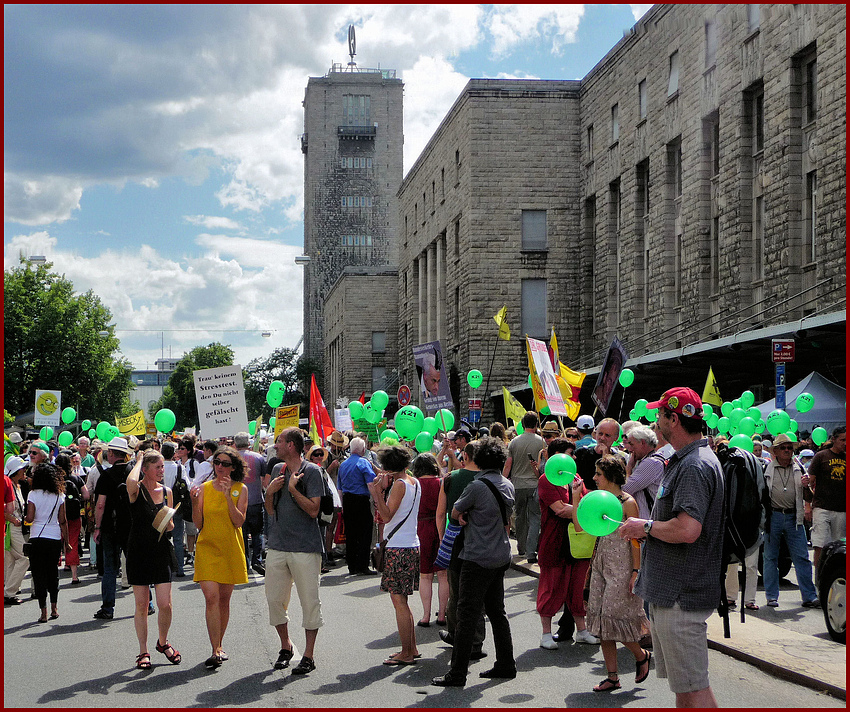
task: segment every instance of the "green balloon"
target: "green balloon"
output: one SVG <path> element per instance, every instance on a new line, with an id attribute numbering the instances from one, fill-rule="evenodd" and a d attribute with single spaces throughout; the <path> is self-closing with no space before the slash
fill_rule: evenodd
<path id="1" fill-rule="evenodd" d="M 468 384 L 471 388 L 475 389 L 479 388 L 483 382 L 483 376 L 480 370 L 474 369 L 468 372 L 467 379 Z"/>
<path id="2" fill-rule="evenodd" d="M 283 397 L 283 393 L 277 390 L 269 389 L 266 395 L 266 402 L 271 408 L 275 408 L 279 407 L 282 403 Z"/>
<path id="3" fill-rule="evenodd" d="M 269 392 L 280 392 L 282 396 L 286 390 L 286 386 L 281 380 L 275 380 L 270 383 Z"/>
<path id="4" fill-rule="evenodd" d="M 716 425 L 717 428 L 720 433 L 728 433 L 730 426 L 730 419 L 725 416 L 719 418 Z"/>
<path id="5" fill-rule="evenodd" d="M 81 431 L 85 431 L 90 429 L 92 424 L 90 420 L 86 419 L 81 424 Z"/>
<path id="6" fill-rule="evenodd" d="M 742 408 L 736 408 L 732 410 L 730 415 L 728 416 L 732 425 L 737 427 L 739 423 L 746 415 L 746 411 Z"/>
<path id="7" fill-rule="evenodd" d="M 728 417 L 734 408 L 733 404 L 727 401 L 722 403 L 721 408 L 721 412 L 722 416 Z"/>
<path id="8" fill-rule="evenodd" d="M 524 429 L 521 423 L 522 422 L 519 422 L 515 424 L 515 428 L 517 435 L 521 435 L 524 431 Z"/>
<path id="9" fill-rule="evenodd" d="M 788 430 L 790 423 L 790 417 L 784 410 L 778 409 L 774 409 L 768 416 L 766 420 L 767 428 L 771 435 L 776 436 Z"/>
<path id="10" fill-rule="evenodd" d="M 732 406 L 733 410 L 738 408 L 742 408 L 743 404 L 740 398 L 736 399 L 733 399 L 732 404 Z"/>
<path id="11" fill-rule="evenodd" d="M 634 381 L 635 377 L 634 372 L 628 368 L 624 368 L 619 377 L 619 382 L 622 387 L 626 388 L 632 385 Z"/>
<path id="12" fill-rule="evenodd" d="M 658 415 L 658 408 L 654 409 L 647 409 L 645 416 L 648 421 L 653 422 L 657 421 Z"/>
<path id="13" fill-rule="evenodd" d="M 789 430 L 793 432 L 798 432 L 798 424 L 796 420 L 792 418 L 791 418 L 789 422 Z"/>
<path id="14" fill-rule="evenodd" d="M 414 440 L 417 435 L 421 432 L 425 416 L 417 406 L 409 405 L 401 408 L 395 415 L 395 429 L 401 437 L 407 440 Z"/>
<path id="15" fill-rule="evenodd" d="M 274 429 L 276 422 L 276 418 L 275 416 L 271 416 L 269 420 L 269 428 Z"/>
<path id="16" fill-rule="evenodd" d="M 572 457 L 564 453 L 558 453 L 548 458 L 545 464 L 544 472 L 547 479 L 550 483 L 556 486 L 569 486 L 576 475 L 577 467 L 575 462 Z"/>
<path id="17" fill-rule="evenodd" d="M 39 438 L 45 442 L 49 440 L 53 437 L 54 431 L 52 427 L 48 426 L 43 426 L 40 430 L 39 434 Z"/>
<path id="18" fill-rule="evenodd" d="M 753 392 L 749 390 L 745 390 L 740 397 L 743 409 L 747 409 L 754 405 L 755 397 Z"/>
<path id="19" fill-rule="evenodd" d="M 76 410 L 72 407 L 67 407 L 62 410 L 61 415 L 61 419 L 64 424 L 68 424 L 74 421 L 77 415 Z"/>
<path id="20" fill-rule="evenodd" d="M 455 423 L 455 418 L 451 410 L 447 409 L 440 409 L 435 415 L 435 419 L 437 423 L 439 430 L 446 432 L 452 429 Z"/>
<path id="21" fill-rule="evenodd" d="M 809 411 L 813 408 L 815 401 L 814 396 L 808 392 L 799 394 L 795 401 L 795 406 L 799 413 L 805 413 Z"/>
<path id="22" fill-rule="evenodd" d="M 381 419 L 383 414 L 381 410 L 375 409 L 370 401 L 364 406 L 363 417 L 370 423 L 374 424 L 378 423 Z"/>
<path id="23" fill-rule="evenodd" d="M 818 446 L 821 446 L 827 440 L 828 434 L 825 428 L 818 426 L 812 431 L 811 436 L 812 441 Z"/>
<path id="24" fill-rule="evenodd" d="M 356 401 L 351 401 L 348 405 L 349 412 L 353 420 L 357 420 L 362 419 L 363 415 L 364 405 L 358 401 L 354 400 Z"/>
<path id="25" fill-rule="evenodd" d="M 753 440 L 747 435 L 740 433 L 731 438 L 729 442 L 729 447 L 737 447 L 752 453 L 753 451 Z"/>
<path id="26" fill-rule="evenodd" d="M 712 406 L 710 404 L 704 403 L 702 409 L 703 417 L 707 419 L 710 416 L 714 413 Z"/>
<path id="27" fill-rule="evenodd" d="M 108 439 L 111 440 L 114 438 L 121 437 L 121 433 L 118 427 L 111 424 L 108 429 L 107 436 Z"/>
<path id="28" fill-rule="evenodd" d="M 710 429 L 715 429 L 719 420 L 719 417 L 717 413 L 713 413 L 707 417 L 706 423 Z"/>
<path id="29" fill-rule="evenodd" d="M 90 439 L 94 439 L 96 437 L 96 433 L 95 429 L 91 428 L 88 431 L 88 435 Z"/>
<path id="30" fill-rule="evenodd" d="M 382 443 L 386 439 L 391 439 L 396 441 L 396 444 L 400 440 L 399 436 L 394 430 L 390 429 L 386 429 L 381 432 L 380 438 Z"/>
<path id="31" fill-rule="evenodd" d="M 605 536 L 614 532 L 623 520 L 623 506 L 615 495 L 604 490 L 595 490 L 583 496 L 579 504 L 576 512 L 579 523 L 583 530 L 594 536 Z"/>
<path id="32" fill-rule="evenodd" d="M 636 410 L 632 409 L 629 414 L 629 419 L 632 420 L 636 420 L 640 417 Z"/>
<path id="33" fill-rule="evenodd" d="M 766 428 L 766 424 L 764 420 L 760 418 L 756 421 L 756 432 L 758 433 L 762 433 L 764 432 Z"/>
<path id="34" fill-rule="evenodd" d="M 248 431 L 250 436 L 254 436 L 254 435 L 256 431 L 256 421 L 250 421 L 248 425 Z"/>
<path id="35" fill-rule="evenodd" d="M 389 403 L 389 396 L 384 390 L 378 390 L 373 393 L 370 402 L 374 411 L 382 412 L 386 408 Z"/>
<path id="36" fill-rule="evenodd" d="M 756 421 L 750 417 L 746 416 L 739 421 L 738 426 L 738 433 L 742 434 L 746 436 L 751 436 L 755 433 L 756 427 Z"/>
<path id="37" fill-rule="evenodd" d="M 791 442 L 795 443 L 799 442 L 796 433 L 789 431 L 785 433 L 788 437 Z"/>
<path id="38" fill-rule="evenodd" d="M 432 417 L 426 417 L 423 422 L 422 431 L 429 433 L 432 437 L 436 435 L 438 431 L 438 427 L 436 419 Z"/>
<path id="39" fill-rule="evenodd" d="M 532 376 L 533 375 L 529 374 L 528 379 L 528 387 L 533 389 L 533 383 Z"/>
<path id="40" fill-rule="evenodd" d="M 430 433 L 423 431 L 418 434 L 415 438 L 414 444 L 415 448 L 419 453 L 423 453 L 431 451 L 434 442 L 433 437 Z"/>
<path id="41" fill-rule="evenodd" d="M 751 418 L 756 421 L 761 420 L 761 412 L 756 406 L 752 406 L 747 409 L 747 416 Z"/>
<path id="42" fill-rule="evenodd" d="M 172 431 L 176 423 L 176 417 L 172 410 L 165 408 L 166 409 L 161 409 L 155 414 L 154 421 L 155 426 L 159 432 L 167 433 Z"/>
<path id="43" fill-rule="evenodd" d="M 647 407 L 648 401 L 645 399 L 639 399 L 635 404 L 634 409 L 636 413 L 640 416 L 645 416 L 647 411 Z"/>
<path id="44" fill-rule="evenodd" d="M 551 414 L 551 410 L 548 405 L 541 408 L 540 413 L 542 415 L 549 415 Z"/>
<path id="45" fill-rule="evenodd" d="M 96 429 L 96 434 L 97 438 L 104 442 L 108 440 L 108 435 L 110 424 L 106 421 L 102 421 L 97 424 Z"/>
<path id="46" fill-rule="evenodd" d="M 59 434 L 58 438 L 58 442 L 60 446 L 67 447 L 71 445 L 73 441 L 73 434 L 69 431 L 64 431 Z"/>

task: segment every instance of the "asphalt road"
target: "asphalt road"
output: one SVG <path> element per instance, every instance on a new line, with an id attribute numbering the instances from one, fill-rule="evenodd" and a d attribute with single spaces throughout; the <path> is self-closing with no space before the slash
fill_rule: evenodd
<path id="1" fill-rule="evenodd" d="M 198 586 L 186 578 L 174 585 L 174 621 L 169 638 L 184 656 L 181 666 L 171 666 L 160 653 L 152 652 L 153 669 L 141 672 L 133 667 L 138 650 L 132 616 L 132 591 L 119 591 L 115 620 L 106 623 L 92 618 L 99 605 L 99 584 L 92 573 L 84 572 L 82 586 L 70 587 L 68 573 L 62 574 L 58 620 L 39 625 L 36 601 L 5 609 L 5 707 L 52 707 L 532 707 L 672 707 L 675 699 L 666 684 L 652 673 L 642 685 L 633 685 L 634 659 L 624 650 L 618 659 L 624 688 L 616 693 L 595 693 L 590 689 L 606 675 L 599 646 L 565 644 L 557 652 L 539 649 L 540 625 L 534 608 L 537 580 L 512 570 L 506 576 L 506 603 L 511 623 L 519 676 L 511 681 L 481 681 L 476 674 L 492 664 L 492 641 L 484 643 L 491 657 L 472 665 L 466 689 L 431 687 L 430 679 L 447 671 L 451 650 L 438 639 L 438 627 L 416 628 L 422 659 L 413 667 L 392 668 L 381 665 L 386 656 L 400 648 L 389 596 L 379 591 L 378 578 L 349 577 L 343 565 L 323 577 L 322 593 L 325 624 L 319 634 L 316 656 L 317 670 L 304 678 L 271 669 L 279 647 L 277 636 L 268 624 L 262 577 L 251 574 L 251 583 L 236 588 L 225 646 L 231 659 L 213 673 L 202 667 L 210 652 L 205 626 L 203 598 Z M 775 678 L 720 653 L 709 650 L 711 682 L 721 706 L 787 708 L 844 707 L 842 701 Z M 293 594 L 291 629 L 297 649 L 303 645 L 300 607 Z M 417 593 L 411 600 L 414 616 L 418 619 L 421 609 Z M 156 633 L 152 616 L 149 638 L 152 651 Z M 30 591 L 26 578 L 22 598 Z"/>

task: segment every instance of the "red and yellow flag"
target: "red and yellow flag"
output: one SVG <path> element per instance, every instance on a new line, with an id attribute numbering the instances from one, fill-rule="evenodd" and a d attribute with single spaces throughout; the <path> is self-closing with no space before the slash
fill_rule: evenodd
<path id="1" fill-rule="evenodd" d="M 310 405 L 310 414 L 309 418 L 310 422 L 309 430 L 311 437 L 315 443 L 326 445 L 327 439 L 333 431 L 334 427 L 328 413 L 316 382 L 315 374 L 311 374 Z"/>

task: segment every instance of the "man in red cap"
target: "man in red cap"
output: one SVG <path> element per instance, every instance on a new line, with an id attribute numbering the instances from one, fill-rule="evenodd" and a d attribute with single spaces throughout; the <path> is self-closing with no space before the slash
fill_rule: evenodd
<path id="1" fill-rule="evenodd" d="M 650 604 L 654 656 L 658 676 L 665 678 L 676 696 L 676 707 L 716 707 L 717 703 L 709 683 L 706 621 L 719 602 L 723 523 L 724 482 L 721 465 L 703 435 L 702 401 L 692 389 L 680 387 L 667 390 L 659 401 L 647 404 L 647 408 L 658 408 L 657 422 L 662 434 L 675 450 L 668 463 L 649 519 L 630 518 L 617 530 L 622 538 L 646 540 L 634 592 Z"/>

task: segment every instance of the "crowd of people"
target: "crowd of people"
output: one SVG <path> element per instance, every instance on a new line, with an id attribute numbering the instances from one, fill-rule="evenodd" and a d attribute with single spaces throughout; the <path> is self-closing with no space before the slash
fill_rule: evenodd
<path id="1" fill-rule="evenodd" d="M 521 557 L 540 567 L 536 606 L 541 625 L 540 648 L 554 650 L 567 641 L 601 647 L 608 675 L 593 691 L 621 689 L 616 644 L 624 645 L 635 658 L 635 684 L 646 681 L 652 660 L 682 706 L 715 706 L 709 681 L 705 622 L 721 598 L 720 575 L 723 528 L 723 472 L 716 453 L 729 444 L 707 434 L 699 396 L 688 388 L 674 388 L 647 407 L 658 408 L 658 421 L 648 424 L 582 415 L 570 428 L 527 411 L 518 429 L 495 423 L 479 430 L 465 422 L 428 452 L 418 453 L 406 442 L 369 443 L 364 433 L 334 431 L 324 445 L 297 428 L 286 428 L 274 438 L 239 433 L 227 442 L 199 441 L 194 435 L 168 440 L 117 437 L 106 443 L 80 438 L 69 448 L 16 436 L 22 455 L 8 458 L 5 467 L 5 606 L 18 605 L 28 569 L 42 624 L 59 617 L 59 572 L 64 565 L 76 586 L 83 553 L 101 581 L 100 604 L 93 617 L 106 622 L 114 617 L 117 585 L 133 588 L 135 628 L 139 642 L 138 669 L 151 668 L 147 617 L 158 612 L 155 650 L 177 665 L 183 656 L 169 641 L 172 581 L 186 577 L 189 566 L 203 594 L 211 654 L 204 664 L 214 670 L 230 658 L 223 648 L 234 587 L 248 582 L 250 571 L 263 578 L 269 618 L 281 642 L 274 669 L 287 669 L 294 656 L 289 611 L 293 583 L 300 600 L 305 637 L 302 657 L 291 673 L 303 676 L 316 669 L 316 637 L 323 624 L 320 577 L 343 559 L 351 576 L 380 576 L 380 590 L 389 594 L 398 630 L 400 650 L 384 659 L 384 666 L 417 664 L 416 628 L 435 624 L 452 651 L 450 669 L 432 681 L 437 686 L 465 686 L 470 662 L 485 657 L 485 615 L 490 622 L 495 650 L 494 664 L 479 677 L 511 679 L 517 675 L 510 624 L 505 612 L 504 575 L 512 561 L 511 536 Z M 805 607 L 818 605 L 807 545 L 809 535 L 815 552 L 846 533 L 844 485 L 846 430 L 840 426 L 819 450 L 804 434 L 796 444 L 781 434 L 772 442 L 754 437 L 754 453 L 763 469 L 770 505 L 764 527 L 764 589 L 769 606 L 779 606 L 778 558 L 781 539 L 787 542 Z M 577 514 L 582 499 L 598 488 L 621 502 L 624 520 L 613 534 L 595 538 L 584 532 Z M 565 454 L 573 456 L 577 473 L 570 484 L 555 485 L 545 474 L 547 459 Z M 755 610 L 756 562 L 745 560 L 745 607 Z M 738 593 L 737 563 L 726 576 L 726 597 L 733 606 Z M 422 614 L 415 617 L 410 599 L 418 590 Z"/>

